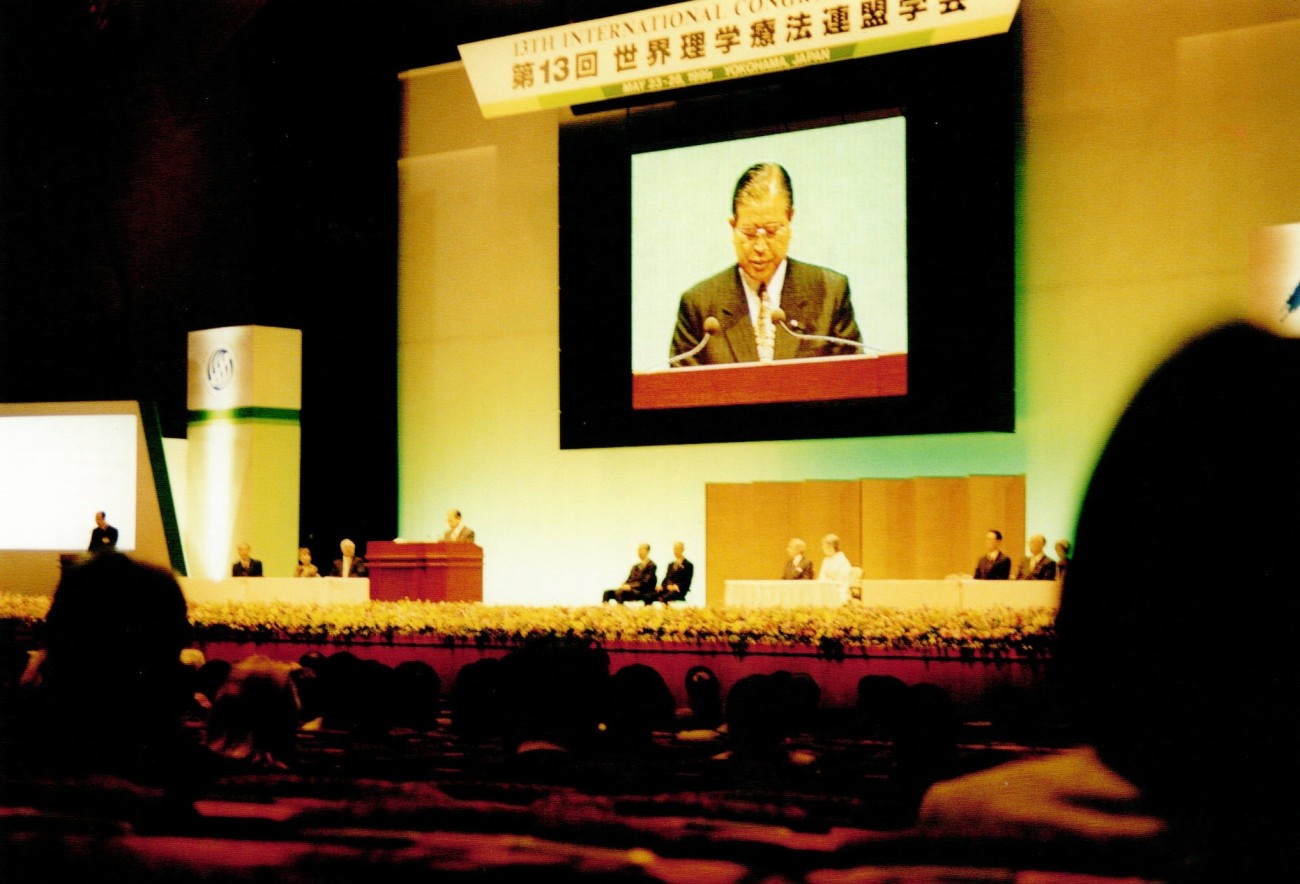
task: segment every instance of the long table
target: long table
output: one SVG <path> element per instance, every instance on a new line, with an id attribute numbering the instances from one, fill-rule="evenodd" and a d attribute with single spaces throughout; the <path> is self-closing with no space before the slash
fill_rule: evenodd
<path id="1" fill-rule="evenodd" d="M 322 605 L 347 605 L 366 604 L 370 599 L 370 580 L 365 578 L 322 577 L 318 578 L 266 577 L 230 577 L 217 580 L 183 577 L 178 579 L 187 601 L 201 603 L 245 602 L 276 603 L 308 603 Z"/>
<path id="2" fill-rule="evenodd" d="M 975 610 L 996 607 L 1059 607 L 1060 587 L 1056 581 L 997 581 L 966 579 L 940 579 L 936 580 L 861 580 L 861 604 L 904 609 L 925 607 Z M 848 591 L 844 584 L 826 581 L 769 580 L 729 580 L 725 581 L 724 606 L 731 607 L 835 607 L 848 601 Z"/>

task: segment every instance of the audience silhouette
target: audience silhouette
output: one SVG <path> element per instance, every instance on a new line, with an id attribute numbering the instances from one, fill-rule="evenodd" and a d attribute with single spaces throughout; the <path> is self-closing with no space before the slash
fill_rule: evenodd
<path id="1" fill-rule="evenodd" d="M 184 728 L 182 718 L 194 700 L 193 670 L 181 663 L 181 652 L 192 641 L 186 601 L 171 572 L 135 561 L 123 553 L 106 551 L 65 566 L 45 620 L 43 651 L 33 658 L 10 716 L 13 752 L 0 753 L 6 763 L 27 772 L 67 776 L 110 775 L 160 789 L 167 800 L 186 803 L 198 795 L 212 771 L 200 740 Z"/>
<path id="2" fill-rule="evenodd" d="M 621 749 L 635 751 L 645 751 L 651 748 L 653 733 L 673 730 L 675 722 L 675 706 L 672 694 L 662 676 L 656 669 L 644 664 L 629 664 L 618 669 L 610 679 L 608 715 L 608 733 L 613 743 Z"/>
<path id="3" fill-rule="evenodd" d="M 1052 667 L 1063 714 L 1083 745 L 1063 756 L 1018 762 L 938 785 L 926 798 L 920 815 L 923 829 L 949 837 L 1041 840 L 1068 837 L 1114 842 L 1163 836 L 1168 881 L 1272 880 L 1300 866 L 1294 797 L 1300 784 L 1300 658 L 1294 653 L 1300 600 L 1294 586 L 1293 540 L 1300 535 L 1300 473 L 1287 468 L 1300 419 L 1300 344 L 1243 324 L 1227 324 L 1190 340 L 1148 377 L 1115 425 L 1092 475 L 1079 516 L 1075 552 L 1064 578 Z M 1131 538 L 1161 552 L 1162 567 L 1152 574 L 1132 567 Z"/>
<path id="4" fill-rule="evenodd" d="M 685 687 L 687 698 L 687 707 L 679 712 L 680 725 L 685 729 L 716 729 L 724 721 L 721 686 L 715 673 L 709 667 L 702 665 L 691 666 L 685 676 Z"/>
<path id="5" fill-rule="evenodd" d="M 503 705 L 504 689 L 503 683 L 504 667 L 501 658 L 485 657 L 465 664 L 458 670 L 449 698 L 452 727 L 455 733 L 470 741 L 483 741 L 502 734 L 504 730 L 505 714 Z"/>

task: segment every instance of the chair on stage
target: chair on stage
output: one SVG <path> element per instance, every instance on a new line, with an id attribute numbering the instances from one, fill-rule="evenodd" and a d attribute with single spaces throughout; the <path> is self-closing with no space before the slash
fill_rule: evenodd
<path id="1" fill-rule="evenodd" d="M 856 603 L 861 604 L 862 600 L 863 586 L 863 569 L 859 566 L 853 566 L 850 570 L 850 577 L 847 587 L 847 596 L 846 603 Z"/>

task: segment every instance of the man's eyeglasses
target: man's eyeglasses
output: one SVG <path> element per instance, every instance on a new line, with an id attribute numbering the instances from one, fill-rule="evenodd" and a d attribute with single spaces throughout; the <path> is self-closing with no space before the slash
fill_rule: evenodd
<path id="1" fill-rule="evenodd" d="M 787 227 L 784 223 L 769 224 L 771 225 L 737 227 L 736 231 L 747 240 L 753 242 L 761 235 L 765 236 L 769 239 L 777 237 L 784 233 Z"/>

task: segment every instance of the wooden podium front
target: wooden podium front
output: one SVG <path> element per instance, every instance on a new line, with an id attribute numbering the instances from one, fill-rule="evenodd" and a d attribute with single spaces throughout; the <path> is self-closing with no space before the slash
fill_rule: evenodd
<path id="1" fill-rule="evenodd" d="M 482 601 L 482 575 L 483 549 L 476 544 L 461 542 L 404 542 L 375 540 L 368 542 L 366 560 L 369 567 L 370 593 L 371 600 L 390 601 L 405 599 L 455 602 Z"/>
<path id="2" fill-rule="evenodd" d="M 908 391 L 908 355 L 903 353 L 780 360 L 766 363 L 753 362 L 721 365 L 689 366 L 646 372 L 633 372 L 633 409 L 658 409 L 728 405 L 741 405 L 904 396 Z"/>

